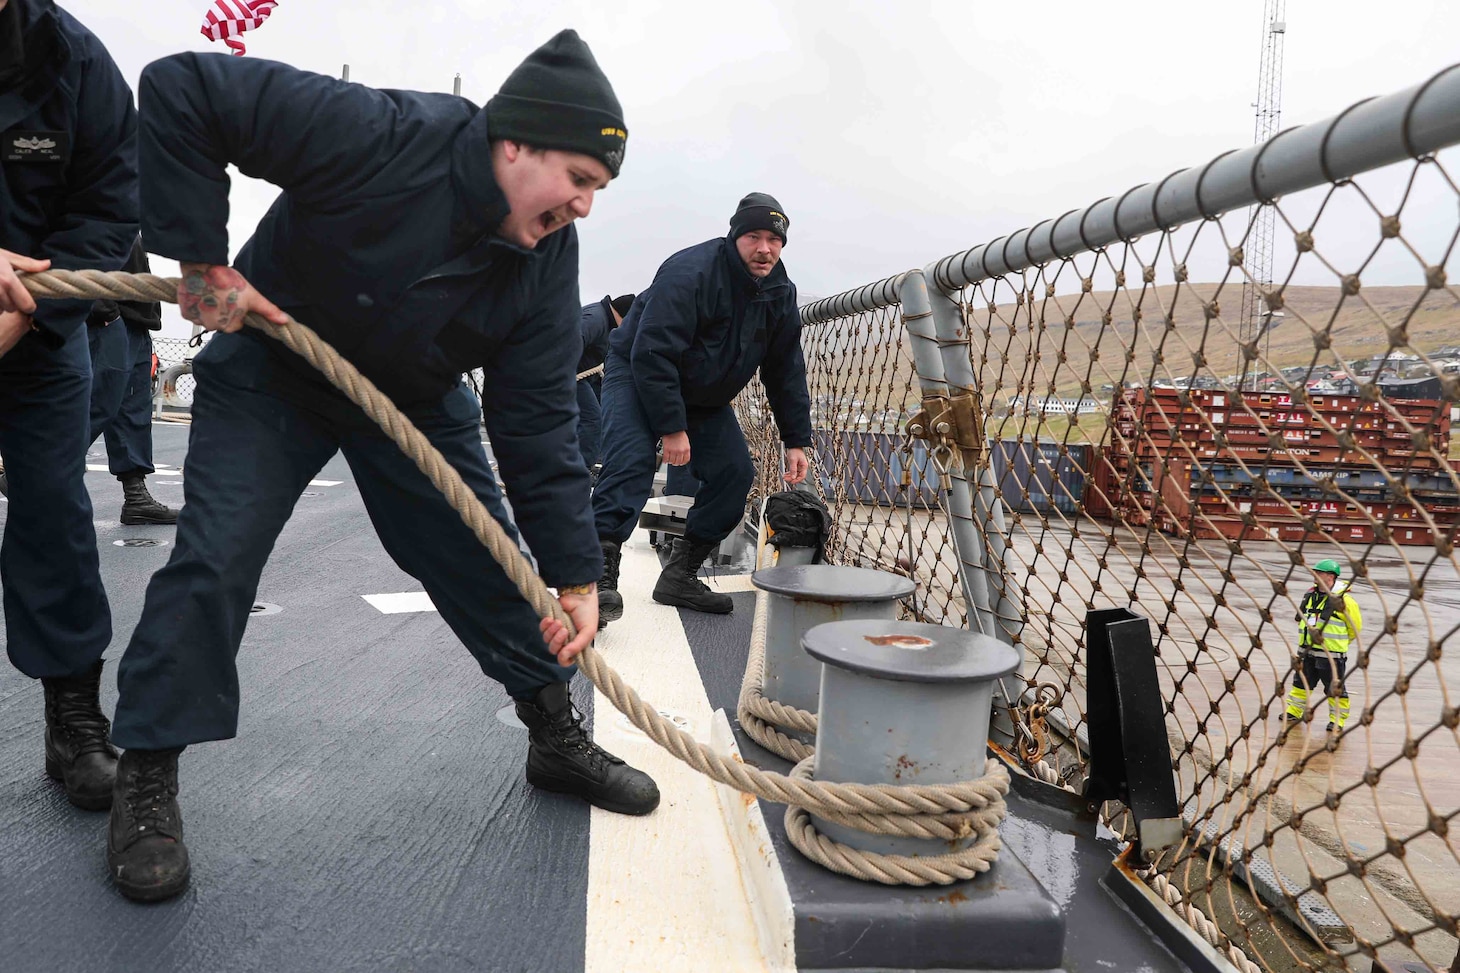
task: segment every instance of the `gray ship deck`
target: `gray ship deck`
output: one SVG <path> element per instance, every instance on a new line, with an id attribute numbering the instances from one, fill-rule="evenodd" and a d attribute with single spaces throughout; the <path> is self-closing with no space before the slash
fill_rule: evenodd
<path id="1" fill-rule="evenodd" d="M 437 615 L 408 598 L 366 599 L 420 590 L 382 551 L 366 519 L 344 462 L 336 457 L 301 500 L 263 576 L 257 600 L 280 610 L 252 618 L 238 661 L 244 702 L 238 739 L 191 748 L 182 758 L 181 799 L 195 868 L 191 890 L 172 902 L 147 907 L 128 903 L 109 886 L 103 859 L 105 815 L 74 810 L 42 772 L 40 686 L 9 667 L 0 667 L 0 963 L 4 971 L 484 971 L 852 969 L 924 967 L 918 956 L 949 953 L 958 967 L 999 951 L 960 926 L 960 912 L 1029 876 L 1064 919 L 1063 970 L 1176 970 L 1205 967 L 1210 958 L 1179 937 L 1172 941 L 1191 966 L 1166 949 L 1104 883 L 1111 854 L 1067 813 L 1013 794 L 1005 834 L 1007 864 L 961 888 L 889 891 L 842 879 L 805 862 L 785 845 L 778 807 L 762 808 L 792 906 L 789 935 L 779 935 L 764 903 L 746 891 L 714 786 L 683 767 L 602 705 L 584 679 L 574 691 L 602 743 L 658 777 L 666 801 L 650 819 L 623 819 L 528 787 L 522 777 L 524 733 L 501 715 L 507 695 L 483 676 Z M 655 558 L 640 536 L 626 559 L 624 590 L 631 614 L 601 639 L 608 657 L 642 693 L 709 740 L 712 709 L 734 710 L 755 600 L 741 576 L 721 576 L 714 583 L 738 594 L 735 614 L 717 619 L 649 605 Z M 107 658 L 117 660 L 140 613 L 147 577 L 167 558 L 168 546 L 124 546 L 128 539 L 172 540 L 171 528 L 119 526 L 120 489 L 101 471 L 89 474 L 102 567 L 117 632 Z M 153 427 L 158 461 L 174 470 L 151 478 L 154 494 L 178 503 L 187 426 L 161 423 Z M 785 766 L 740 737 L 745 757 L 764 766 Z M 115 703 L 115 667 L 109 664 L 102 701 L 108 712 Z"/>

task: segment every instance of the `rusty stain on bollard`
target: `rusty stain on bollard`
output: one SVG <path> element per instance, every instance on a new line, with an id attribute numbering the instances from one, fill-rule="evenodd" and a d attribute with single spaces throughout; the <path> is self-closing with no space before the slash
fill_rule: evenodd
<path id="1" fill-rule="evenodd" d="M 934 644 L 931 640 L 915 636 L 903 635 L 890 635 L 886 636 L 864 636 L 864 640 L 873 645 L 885 646 L 889 645 L 907 649 L 925 648 Z"/>

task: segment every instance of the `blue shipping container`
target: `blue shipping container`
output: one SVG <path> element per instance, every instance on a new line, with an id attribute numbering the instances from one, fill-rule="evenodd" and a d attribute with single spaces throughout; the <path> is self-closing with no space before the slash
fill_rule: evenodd
<path id="1" fill-rule="evenodd" d="M 939 500 L 938 473 L 923 442 L 915 440 L 912 447 L 911 486 L 903 488 L 902 477 L 907 458 L 906 437 L 895 433 L 843 430 L 818 430 L 814 433 L 818 475 L 824 497 L 843 496 L 856 503 L 886 506 L 936 507 Z M 990 452 L 993 472 L 1009 508 L 1026 512 L 1046 512 L 1052 509 L 1072 514 L 1083 497 L 1090 456 L 1089 444 L 1073 444 L 1062 448 L 1059 443 L 1010 440 L 996 442 Z"/>
<path id="2" fill-rule="evenodd" d="M 856 503 L 898 507 L 910 504 L 923 510 L 938 504 L 938 476 L 924 443 L 914 440 L 910 467 L 911 486 L 903 488 L 902 479 L 907 459 L 905 436 L 894 433 L 847 430 L 815 430 L 816 469 L 824 497 L 842 496 Z"/>
<path id="3" fill-rule="evenodd" d="M 1063 444 L 1056 442 L 1005 439 L 993 443 L 990 453 L 993 472 L 1006 504 L 1012 509 L 1025 512 L 1047 512 L 1051 509 L 1073 515 L 1083 499 L 1087 473 L 1090 467 L 1090 448 L 1088 444 Z"/>

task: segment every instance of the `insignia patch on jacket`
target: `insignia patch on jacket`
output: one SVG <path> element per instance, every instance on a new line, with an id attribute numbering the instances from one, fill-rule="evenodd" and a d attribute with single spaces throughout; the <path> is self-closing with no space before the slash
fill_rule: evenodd
<path id="1" fill-rule="evenodd" d="M 6 162 L 35 163 L 65 163 L 69 158 L 69 133 L 62 131 L 26 131 L 12 130 L 0 135 L 0 159 Z"/>

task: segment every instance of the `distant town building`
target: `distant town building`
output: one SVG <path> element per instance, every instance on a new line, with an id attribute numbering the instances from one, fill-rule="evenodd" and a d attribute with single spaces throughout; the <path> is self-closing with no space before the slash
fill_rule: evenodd
<path id="1" fill-rule="evenodd" d="M 1060 413 L 1071 415 L 1080 415 L 1106 412 L 1106 405 L 1096 399 L 1087 396 L 1076 399 L 1053 396 L 1034 398 L 1015 396 L 1008 403 L 1012 415 Z"/>

